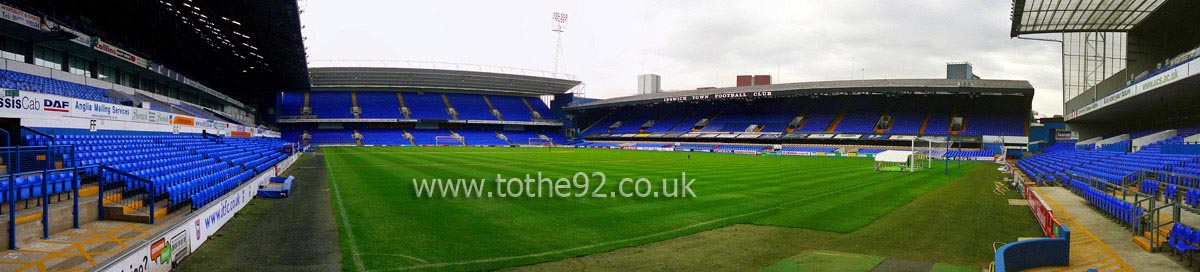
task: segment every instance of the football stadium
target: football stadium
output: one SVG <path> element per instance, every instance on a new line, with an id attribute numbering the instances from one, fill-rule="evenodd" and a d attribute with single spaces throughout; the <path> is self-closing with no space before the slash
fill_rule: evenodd
<path id="1" fill-rule="evenodd" d="M 945 70 L 945 76 L 866 76 L 865 68 L 848 66 L 862 77 L 794 76 L 798 71 L 723 74 L 703 65 L 658 66 L 664 75 L 622 70 L 632 83 L 608 88 L 614 61 L 645 64 L 646 60 L 612 59 L 562 70 L 567 13 L 546 14 L 556 46 L 554 71 L 519 67 L 469 52 L 460 54 L 486 64 L 378 59 L 318 60 L 310 28 L 338 29 L 334 39 L 376 39 L 366 32 L 303 17 L 324 7 L 308 1 L 118 1 L 0 0 L 0 136 L 0 223 L 3 227 L 0 271 L 1036 271 L 1200 271 L 1200 121 L 1200 43 L 1200 2 L 1184 0 L 1011 0 L 1007 18 L 954 18 L 958 24 L 991 24 L 1007 33 L 988 38 L 1013 42 L 988 45 L 1024 55 L 1051 54 L 1052 83 L 1041 79 L 1023 56 L 985 53 L 986 62 L 971 63 L 932 53 L 938 67 L 903 67 L 907 70 Z M 388 30 L 488 21 L 438 13 L 454 18 L 441 22 L 396 15 Z M 479 32 L 470 47 L 501 47 L 526 35 Z M 434 44 L 446 36 L 395 35 L 405 42 L 370 44 L 382 48 Z M 519 21 L 531 3 L 518 2 L 490 12 Z M 404 2 L 352 9 L 388 10 L 389 5 L 458 9 L 457 4 Z M 953 45 L 921 20 L 915 38 Z M 890 43 L 851 39 L 830 42 L 889 50 Z M 727 21 L 768 19 L 710 16 L 713 32 Z M 664 79 L 698 77 L 682 87 Z M 848 2 L 870 9 L 889 4 Z M 650 49 L 650 58 L 677 53 Z M 592 50 L 636 51 L 592 45 Z M 914 15 L 942 16 L 942 10 Z M 919 54 L 898 49 L 892 55 Z"/>

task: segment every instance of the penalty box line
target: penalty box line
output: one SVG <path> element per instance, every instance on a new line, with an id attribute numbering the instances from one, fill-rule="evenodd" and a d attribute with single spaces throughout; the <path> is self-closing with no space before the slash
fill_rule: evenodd
<path id="1" fill-rule="evenodd" d="M 870 182 L 841 189 L 790 201 L 779 204 L 773 207 L 757 211 L 715 219 L 657 233 L 649 234 L 637 237 L 581 246 L 567 249 L 546 252 L 506 257 L 501 257 L 455 262 L 431 263 L 392 269 L 370 270 L 371 271 L 405 271 L 418 269 L 488 263 L 554 255 L 622 243 L 656 237 L 667 234 L 678 232 L 712 224 L 738 218 L 764 213 L 770 211 L 781 210 L 792 204 L 868 186 L 881 184 L 882 182 Z M 891 178 L 884 180 L 887 181 L 891 180 Z"/>

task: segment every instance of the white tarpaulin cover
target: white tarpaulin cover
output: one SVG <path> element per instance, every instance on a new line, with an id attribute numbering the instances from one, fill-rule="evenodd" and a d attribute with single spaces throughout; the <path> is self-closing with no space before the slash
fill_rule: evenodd
<path id="1" fill-rule="evenodd" d="M 882 152 L 875 155 L 874 158 L 876 162 L 908 162 L 909 158 L 913 155 L 914 151 L 906 151 L 889 150 Z"/>

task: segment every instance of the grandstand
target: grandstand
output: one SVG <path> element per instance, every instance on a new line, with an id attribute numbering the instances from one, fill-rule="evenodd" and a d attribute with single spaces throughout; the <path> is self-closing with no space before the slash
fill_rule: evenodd
<path id="1" fill-rule="evenodd" d="M 1097 222 L 1084 228 L 1105 228 L 1114 225 L 1130 230 L 1127 235 L 1115 236 L 1103 242 L 1111 244 L 1135 245 L 1145 251 L 1125 254 L 1119 259 L 1160 258 L 1154 252 L 1180 253 L 1188 260 L 1197 243 L 1193 230 L 1200 225 L 1200 210 L 1196 209 L 1197 183 L 1200 166 L 1200 132 L 1195 123 L 1198 117 L 1195 105 L 1200 99 L 1193 91 L 1197 81 L 1200 36 L 1194 31 L 1178 31 L 1180 25 L 1196 25 L 1200 5 L 1194 1 L 1150 1 L 1126 8 L 1090 6 L 1085 9 L 1108 14 L 1114 20 L 1094 20 L 1074 17 L 1075 11 L 1039 8 L 1048 1 L 1015 1 L 1011 36 L 1046 33 L 1063 33 L 1064 115 L 1060 120 L 1045 122 L 1039 136 L 1031 137 L 1031 149 L 1039 152 L 1016 162 L 1016 167 L 1033 182 L 1045 186 L 1042 192 L 1055 191 L 1061 186 L 1072 193 L 1057 197 L 1069 199 L 1080 198 L 1114 222 Z M 1175 265 L 1174 261 L 1140 263 L 1138 267 L 1161 266 L 1150 270 L 1168 270 Z M 1082 51 L 1104 45 L 1111 50 Z M 1072 214 L 1089 211 L 1072 210 Z M 1003 116 L 987 116 L 995 119 Z"/>
<path id="2" fill-rule="evenodd" d="M 928 137 L 946 137 L 976 151 L 988 143 L 1025 143 L 1033 88 L 1025 81 L 931 79 L 903 80 L 868 80 L 796 83 L 660 93 L 607 99 L 570 107 L 566 110 L 578 118 L 579 133 L 585 140 L 602 141 L 721 142 L 756 144 L 789 144 L 868 145 L 902 147 L 910 145 L 911 136 Z M 999 154 L 1004 151 L 994 147 L 991 154 Z M 952 126 L 952 120 L 959 120 L 960 126 Z"/>
<path id="3" fill-rule="evenodd" d="M 390 145 L 446 145 L 438 142 L 439 136 L 444 139 L 455 138 L 454 145 L 485 146 L 525 145 L 542 140 L 555 144 L 567 144 L 560 135 L 562 126 L 540 96 L 560 95 L 580 83 L 569 79 L 483 72 L 406 68 L 325 67 L 312 69 L 314 86 L 312 91 L 304 93 L 284 92 L 278 96 L 277 108 L 285 140 L 315 144 Z M 479 79 L 464 81 L 458 79 L 464 76 Z M 359 78 L 363 73 L 374 77 Z M 361 141 L 354 136 L 361 135 Z"/>

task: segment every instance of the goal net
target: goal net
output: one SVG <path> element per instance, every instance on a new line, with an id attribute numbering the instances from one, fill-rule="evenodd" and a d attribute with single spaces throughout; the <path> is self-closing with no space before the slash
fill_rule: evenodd
<path id="1" fill-rule="evenodd" d="M 540 137 L 531 137 L 529 138 L 528 139 L 528 145 L 531 146 L 544 146 L 548 147 L 553 146 L 553 142 L 547 139 L 544 139 Z"/>
<path id="2" fill-rule="evenodd" d="M 435 144 L 439 146 L 463 146 L 466 144 L 461 140 L 453 136 L 435 136 Z"/>
<path id="3" fill-rule="evenodd" d="M 914 161 L 912 166 L 914 170 L 917 169 L 926 169 L 934 167 L 934 161 L 943 160 L 952 143 L 947 138 L 941 137 L 917 137 L 912 140 L 912 145 L 911 147 L 913 152 L 921 155 L 924 159 Z"/>

